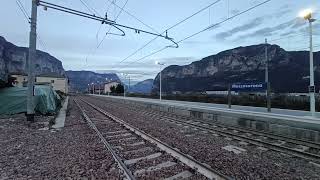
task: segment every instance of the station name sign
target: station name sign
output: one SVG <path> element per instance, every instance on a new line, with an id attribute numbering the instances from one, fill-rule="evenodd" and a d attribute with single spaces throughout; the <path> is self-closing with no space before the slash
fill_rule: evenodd
<path id="1" fill-rule="evenodd" d="M 249 92 L 254 91 L 258 92 L 261 91 L 265 91 L 267 87 L 267 83 L 240 83 L 242 84 L 238 83 L 236 84 L 232 84 L 231 86 L 231 90 L 234 91 L 240 91 Z"/>

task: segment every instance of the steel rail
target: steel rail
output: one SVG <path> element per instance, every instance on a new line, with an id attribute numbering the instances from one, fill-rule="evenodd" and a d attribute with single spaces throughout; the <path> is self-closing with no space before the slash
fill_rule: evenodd
<path id="1" fill-rule="evenodd" d="M 82 113 L 83 117 L 84 117 L 88 124 L 96 133 L 99 137 L 100 139 L 108 150 L 112 155 L 115 160 L 118 164 L 119 168 L 122 169 L 126 177 L 130 180 L 134 180 L 136 179 L 133 175 L 132 173 L 127 167 L 122 159 L 116 153 L 113 149 L 112 147 L 103 136 L 102 134 L 91 120 L 87 114 L 85 113 L 83 109 L 77 101 L 78 100 L 74 100 L 75 103 Z"/>
<path id="2" fill-rule="evenodd" d="M 254 135 L 263 136 L 270 137 L 268 138 L 282 140 L 299 145 L 303 145 L 318 149 L 319 149 L 320 152 L 320 143 L 310 141 L 301 139 L 294 138 L 289 136 L 282 135 L 270 133 L 270 132 L 262 130 L 260 131 L 252 129 L 231 125 L 227 125 L 217 122 L 212 123 L 207 120 L 204 120 L 195 118 L 191 118 L 186 116 L 181 116 L 181 114 L 179 118 L 191 121 L 210 125 L 211 126 L 216 126 L 222 128 L 226 128 L 231 130 L 235 130 L 244 133 L 250 133 Z M 161 115 L 165 113 L 170 118 L 176 118 L 172 116 L 179 116 L 177 115 L 169 112 L 165 112 L 161 111 L 157 112 L 154 110 L 145 111 L 147 110 L 143 111 L 151 115 L 155 115 L 156 113 L 160 113 Z M 150 111 L 154 112 L 153 113 L 153 114 L 149 112 Z M 197 119 L 195 120 L 192 119 Z"/>
<path id="3" fill-rule="evenodd" d="M 229 132 L 227 132 L 223 130 L 216 129 L 212 127 L 208 127 L 201 125 L 195 124 L 181 120 L 178 120 L 174 118 L 170 118 L 172 119 L 167 119 L 169 120 L 183 124 L 187 125 L 204 130 L 206 130 L 212 132 L 223 134 L 223 135 L 231 137 L 232 135 L 232 138 L 241 141 L 245 141 L 258 146 L 263 146 L 267 147 L 272 150 L 286 153 L 290 152 L 290 154 L 301 158 L 310 160 L 318 162 L 320 162 L 320 155 L 302 151 L 297 150 L 287 147 L 266 142 L 262 140 L 259 140 L 241 135 Z M 141 109 L 138 110 L 141 112 Z"/>
<path id="4" fill-rule="evenodd" d="M 239 140 L 243 140 L 255 145 L 268 147 L 273 150 L 278 151 L 284 152 L 288 151 L 293 155 L 302 158 L 310 160 L 315 160 L 320 163 L 320 155 L 302 151 L 297 150 L 287 147 L 279 145 L 275 145 L 275 144 L 252 138 L 244 136 L 245 135 L 239 135 L 235 133 L 228 132 L 211 127 L 207 127 L 203 125 L 200 125 L 189 122 L 184 121 L 171 118 L 166 120 L 177 122 L 197 128 L 213 132 L 217 132 L 228 136 L 232 136 L 232 138 Z M 298 144 L 293 141 L 288 142 L 293 144 L 300 145 Z M 250 131 L 247 132 L 253 134 L 255 134 Z M 310 147 L 315 148 L 314 146 L 310 146 Z M 229 128 L 227 127 L 222 127 L 225 128 Z M 264 135 L 267 136 L 268 138 L 268 135 Z"/>
<path id="5" fill-rule="evenodd" d="M 174 148 L 154 137 L 144 132 L 129 124 L 115 116 L 114 116 L 110 113 L 91 103 L 82 99 L 79 99 L 84 102 L 104 115 L 128 128 L 128 129 L 144 139 L 152 143 L 157 145 L 160 149 L 166 152 L 193 169 L 210 179 L 220 180 L 233 179 L 231 177 L 224 175 L 208 166 L 202 163 L 190 156 L 185 154 Z"/>

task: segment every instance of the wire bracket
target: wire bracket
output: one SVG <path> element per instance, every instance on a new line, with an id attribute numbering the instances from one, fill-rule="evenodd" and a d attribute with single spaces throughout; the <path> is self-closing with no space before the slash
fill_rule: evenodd
<path id="1" fill-rule="evenodd" d="M 112 24 L 110 24 L 111 26 L 115 28 L 121 32 L 121 34 L 115 33 L 106 33 L 106 35 L 110 34 L 111 35 L 121 36 L 125 36 L 126 35 L 124 31 L 116 26 Z"/>
<path id="2" fill-rule="evenodd" d="M 166 32 L 165 39 L 166 39 L 174 43 L 174 45 L 171 45 L 165 47 L 172 48 L 179 48 L 179 47 L 178 43 L 175 42 L 173 38 L 168 37 L 168 33 L 166 29 L 166 31 L 165 34 Z"/>

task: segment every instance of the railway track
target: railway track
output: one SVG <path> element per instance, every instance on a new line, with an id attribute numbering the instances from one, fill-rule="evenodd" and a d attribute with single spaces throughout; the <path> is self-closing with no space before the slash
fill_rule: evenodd
<path id="1" fill-rule="evenodd" d="M 283 136 L 275 135 L 270 133 L 254 131 L 236 127 L 221 125 L 223 124 L 204 122 L 203 120 L 199 120 L 191 118 L 154 110 L 148 109 L 138 106 L 128 105 L 121 103 L 125 108 L 130 109 L 137 112 L 142 115 L 147 116 L 151 118 L 161 118 L 161 119 L 172 123 L 181 124 L 192 127 L 207 131 L 211 133 L 218 134 L 222 136 L 228 137 L 238 141 L 249 143 L 253 145 L 260 146 L 265 148 L 283 153 L 285 153 L 314 162 L 320 163 L 320 144 L 318 143 Z M 124 107 L 116 106 L 119 108 L 123 108 Z"/>
<path id="2" fill-rule="evenodd" d="M 93 129 L 105 146 L 107 150 L 111 153 L 122 172 L 125 179 L 166 179 L 168 180 L 175 179 L 233 179 L 212 169 L 206 165 L 170 146 L 136 128 L 122 120 L 105 111 L 97 106 L 86 101 L 85 100 L 76 98 L 75 102 L 82 113 L 89 126 Z"/>

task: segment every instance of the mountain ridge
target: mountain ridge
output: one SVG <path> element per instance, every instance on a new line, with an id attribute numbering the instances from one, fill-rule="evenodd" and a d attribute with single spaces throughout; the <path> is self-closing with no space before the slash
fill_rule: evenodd
<path id="1" fill-rule="evenodd" d="M 69 79 L 69 83 L 70 89 L 72 92 L 77 92 L 75 91 L 81 92 L 85 92 L 88 88 L 88 84 L 94 83 L 95 84 L 101 84 L 101 88 L 103 83 L 111 81 L 116 81 L 120 82 L 120 80 L 118 76 L 114 73 L 98 73 L 91 71 L 84 71 L 86 70 L 80 71 L 76 71 L 68 70 L 70 71 L 66 71 L 66 74 Z"/>
<path id="2" fill-rule="evenodd" d="M 163 92 L 169 93 L 182 92 L 202 92 L 208 90 L 219 90 L 226 89 L 227 85 L 231 83 L 246 82 L 264 82 L 265 66 L 265 44 L 258 44 L 260 45 L 243 46 L 220 52 L 214 55 L 211 55 L 183 66 L 173 65 L 166 67 L 162 72 Z M 273 92 L 308 92 L 309 80 L 304 78 L 305 76 L 309 76 L 309 51 L 286 51 L 277 45 L 267 45 L 269 61 L 269 78 Z M 319 85 L 320 74 L 319 63 L 320 52 L 314 52 L 315 80 L 316 85 Z M 152 92 L 157 93 L 159 89 L 159 73 L 155 79 L 153 85 Z M 287 87 L 283 85 L 287 83 Z"/>
<path id="3" fill-rule="evenodd" d="M 28 60 L 29 47 L 23 47 L 17 46 L 12 43 L 7 41 L 4 37 L 0 36 L 0 80 L 6 82 L 8 81 L 8 76 L 11 74 L 27 74 Z M 46 52 L 41 51 L 37 49 L 37 54 L 35 64 L 35 74 L 37 75 L 50 73 L 54 73 L 58 75 L 65 76 L 65 71 L 63 67 L 62 62 L 53 56 Z"/>
<path id="4" fill-rule="evenodd" d="M 148 79 L 141 81 L 137 83 L 131 87 L 130 87 L 129 91 L 132 93 L 136 93 L 149 94 L 151 93 L 153 83 L 153 79 Z"/>

